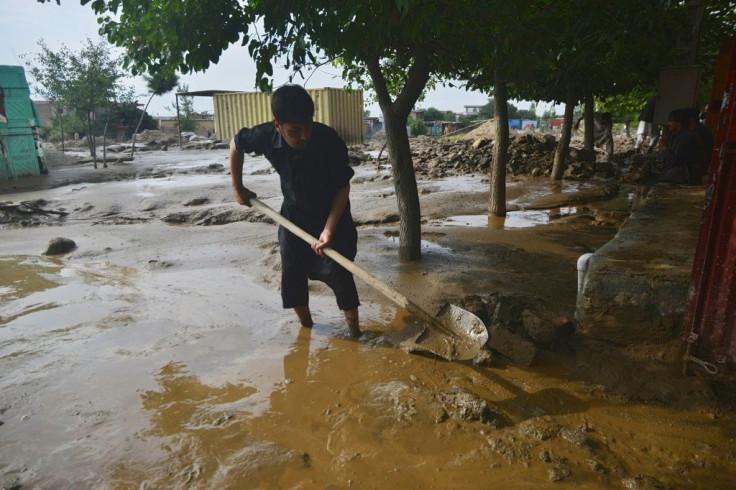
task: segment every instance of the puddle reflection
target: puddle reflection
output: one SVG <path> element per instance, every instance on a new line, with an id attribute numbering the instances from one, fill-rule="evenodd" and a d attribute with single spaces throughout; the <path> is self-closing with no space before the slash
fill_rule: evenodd
<path id="1" fill-rule="evenodd" d="M 440 226 L 459 226 L 479 228 L 487 228 L 499 230 L 531 227 L 548 224 L 562 218 L 575 215 L 586 209 L 585 208 L 569 207 L 561 207 L 547 210 L 509 211 L 505 217 L 499 217 L 487 215 L 468 215 L 452 216 L 438 223 Z"/>

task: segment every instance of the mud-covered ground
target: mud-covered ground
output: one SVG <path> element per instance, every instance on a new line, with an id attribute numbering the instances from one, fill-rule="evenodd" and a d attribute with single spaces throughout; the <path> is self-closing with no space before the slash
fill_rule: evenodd
<path id="1" fill-rule="evenodd" d="M 446 300 L 485 311 L 516 334 L 530 367 L 494 351 L 485 363 L 453 362 L 404 352 L 389 341 L 390 334 L 406 326 L 407 315 L 364 283 L 359 284 L 363 338 L 351 340 L 330 291 L 312 284 L 313 330 L 300 329 L 291 312 L 280 309 L 277 228 L 253 211 L 233 203 L 225 150 L 181 150 L 169 147 L 95 170 L 89 164 L 57 165 L 48 176 L 1 183 L 0 266 L 0 488 L 506 488 L 557 487 L 614 488 L 733 488 L 736 484 L 733 412 L 718 385 L 700 376 L 683 377 L 673 365 L 633 363 L 581 342 L 573 334 L 577 258 L 610 240 L 627 211 L 630 190 L 609 179 L 591 179 L 552 186 L 545 178 L 513 177 L 508 184 L 509 217 L 501 220 L 487 218 L 488 181 L 483 172 L 445 172 L 445 177 L 418 174 L 423 223 L 423 261 L 399 265 L 396 202 L 387 162 L 366 161 L 356 167 L 351 194 L 354 217 L 360 226 L 358 264 L 434 314 Z M 271 207 L 279 206 L 278 178 L 262 158 L 247 159 L 246 182 Z M 72 238 L 77 248 L 61 256 L 42 255 L 51 238 Z M 529 331 L 529 317 L 543 319 L 547 329 Z"/>

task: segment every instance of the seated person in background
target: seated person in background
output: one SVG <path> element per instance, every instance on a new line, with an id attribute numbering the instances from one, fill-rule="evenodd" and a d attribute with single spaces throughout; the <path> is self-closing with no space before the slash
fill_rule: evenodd
<path id="1" fill-rule="evenodd" d="M 633 155 L 631 162 L 628 175 L 625 180 L 637 182 L 641 181 L 654 182 L 670 182 L 683 184 L 687 183 L 696 184 L 701 183 L 705 161 L 705 153 L 702 140 L 690 128 L 690 114 L 688 109 L 678 109 L 670 113 L 667 123 L 668 132 L 667 136 L 660 139 L 659 144 L 661 151 L 653 155 Z"/>
<path id="2" fill-rule="evenodd" d="M 661 165 L 658 168 L 658 180 L 682 183 L 696 184 L 701 183 L 704 172 L 705 160 L 705 152 L 702 139 L 691 129 L 692 110 L 688 109 L 678 109 L 671 112 L 668 118 L 667 125 L 670 131 L 670 136 L 664 142 L 665 150 Z"/>

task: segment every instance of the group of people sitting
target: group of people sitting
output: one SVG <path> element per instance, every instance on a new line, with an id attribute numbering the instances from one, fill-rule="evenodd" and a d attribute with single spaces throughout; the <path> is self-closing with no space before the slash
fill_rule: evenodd
<path id="1" fill-rule="evenodd" d="M 634 182 L 646 181 L 659 182 L 670 182 L 682 184 L 699 184 L 708 172 L 713 148 L 713 136 L 706 126 L 699 120 L 699 110 L 692 108 L 676 109 L 669 114 L 667 124 L 658 142 L 659 151 L 651 154 L 635 154 L 631 159 L 627 180 Z"/>

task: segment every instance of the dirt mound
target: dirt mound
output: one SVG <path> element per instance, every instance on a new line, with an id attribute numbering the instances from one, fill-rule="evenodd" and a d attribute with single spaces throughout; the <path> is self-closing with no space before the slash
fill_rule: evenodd
<path id="1" fill-rule="evenodd" d="M 479 138 L 488 138 L 492 139 L 495 138 L 496 125 L 495 120 L 488 120 L 477 127 L 471 130 L 461 138 L 467 140 L 475 140 Z"/>

